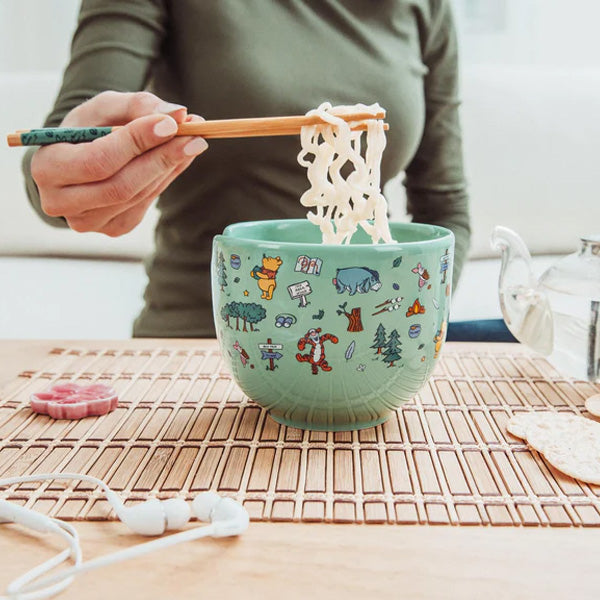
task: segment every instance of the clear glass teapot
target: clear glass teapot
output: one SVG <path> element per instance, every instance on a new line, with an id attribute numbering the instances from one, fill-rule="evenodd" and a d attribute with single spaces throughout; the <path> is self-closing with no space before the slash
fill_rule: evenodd
<path id="1" fill-rule="evenodd" d="M 502 252 L 502 261 L 499 279 L 499 300 L 504 319 L 510 331 L 520 342 L 542 354 L 561 372 L 579 379 L 600 382 L 600 234 L 583 237 L 578 251 L 559 260 L 537 279 L 532 272 L 530 254 L 522 239 L 513 231 L 498 225 L 492 233 L 492 246 Z"/>

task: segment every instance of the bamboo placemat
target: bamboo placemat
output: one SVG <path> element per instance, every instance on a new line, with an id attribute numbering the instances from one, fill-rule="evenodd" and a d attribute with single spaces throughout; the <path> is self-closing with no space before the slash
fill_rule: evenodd
<path id="1" fill-rule="evenodd" d="M 166 348 L 135 350 L 56 348 L 42 369 L 24 372 L 0 392 L 0 477 L 56 470 L 87 473 L 103 479 L 130 503 L 155 495 L 162 498 L 178 494 L 190 499 L 201 490 L 214 489 L 243 501 L 254 520 L 488 525 L 600 526 L 600 486 L 590 486 L 560 474 L 521 441 L 506 432 L 505 423 L 515 411 L 547 409 L 584 414 L 584 399 L 599 391 L 600 386 L 562 378 L 547 362 L 516 346 L 471 346 L 447 348 L 433 377 L 415 400 L 404 406 L 384 425 L 362 431 L 333 433 L 303 431 L 278 425 L 235 386 L 215 350 Z M 72 381 L 109 383 L 120 393 L 118 410 L 106 416 L 75 421 L 56 421 L 29 411 L 29 394 L 56 382 Z M 98 491 L 85 483 L 22 484 L 0 492 L 1 496 L 63 519 L 112 520 L 114 516 Z"/>

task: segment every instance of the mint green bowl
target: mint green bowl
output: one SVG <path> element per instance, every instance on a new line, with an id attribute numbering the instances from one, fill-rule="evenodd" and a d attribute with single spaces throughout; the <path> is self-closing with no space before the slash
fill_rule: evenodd
<path id="1" fill-rule="evenodd" d="M 395 243 L 374 245 L 362 230 L 356 233 L 350 245 L 322 245 L 320 229 L 306 220 L 274 220 L 233 224 L 214 239 L 211 269 L 214 318 L 222 355 L 237 384 L 249 398 L 266 409 L 277 422 L 298 428 L 331 431 L 361 429 L 383 423 L 393 411 L 415 396 L 433 371 L 445 337 L 450 301 L 454 236 L 448 229 L 432 225 L 401 223 L 390 224 Z"/>

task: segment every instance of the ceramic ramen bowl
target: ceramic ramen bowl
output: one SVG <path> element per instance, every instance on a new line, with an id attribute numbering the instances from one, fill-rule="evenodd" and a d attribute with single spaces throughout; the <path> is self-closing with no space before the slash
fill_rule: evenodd
<path id="1" fill-rule="evenodd" d="M 356 232 L 350 245 L 322 245 L 320 229 L 306 220 L 276 220 L 233 224 L 213 240 L 212 272 L 213 314 L 223 357 L 237 384 L 250 399 L 267 409 L 274 420 L 293 427 L 320 430 L 350 430 L 374 426 L 385 421 L 393 411 L 413 397 L 427 381 L 438 360 L 445 337 L 450 301 L 454 239 L 451 231 L 434 225 L 390 223 L 395 243 L 373 245 L 364 231 Z"/>

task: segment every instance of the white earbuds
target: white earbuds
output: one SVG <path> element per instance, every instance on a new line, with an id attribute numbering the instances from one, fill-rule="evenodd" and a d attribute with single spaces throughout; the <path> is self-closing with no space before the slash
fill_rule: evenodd
<path id="1" fill-rule="evenodd" d="M 205 492 L 197 495 L 192 503 L 192 511 L 198 519 L 210 523 L 204 527 L 189 529 L 82 563 L 80 546 L 76 530 L 69 524 L 0 499 L 0 522 L 13 522 L 42 533 L 54 533 L 64 537 L 70 548 L 12 582 L 7 589 L 10 598 L 27 598 L 31 600 L 47 598 L 61 591 L 72 582 L 76 574 L 125 560 L 182 542 L 205 537 L 224 537 L 240 535 L 249 527 L 249 514 L 243 506 L 231 498 L 224 498 L 213 492 Z M 102 481 L 90 476 L 71 473 L 51 473 L 0 480 L 0 487 L 20 483 L 60 479 L 75 479 L 93 483 L 103 489 L 109 502 L 122 522 L 134 532 L 146 536 L 158 536 L 168 530 L 181 529 L 190 521 L 191 512 L 188 503 L 180 498 L 161 500 L 153 498 L 136 505 L 126 507 L 118 495 Z M 75 565 L 57 574 L 40 579 L 46 573 L 70 557 L 74 560 Z"/>
<path id="2" fill-rule="evenodd" d="M 180 498 L 173 498 L 162 501 L 155 498 L 150 499 L 140 504 L 129 507 L 125 507 L 118 496 L 114 492 L 110 491 L 107 496 L 119 519 L 133 531 L 141 535 L 150 536 L 160 535 L 168 530 L 181 529 L 188 523 L 191 513 L 188 503 Z M 222 537 L 238 535 L 247 529 L 249 522 L 249 517 L 247 512 L 241 505 L 230 498 L 223 498 L 214 492 L 203 492 L 196 496 L 192 504 L 192 510 L 198 519 L 205 522 L 211 522 L 215 537 Z"/>
<path id="3" fill-rule="evenodd" d="M 223 498 L 214 492 L 205 492 L 196 496 L 192 504 L 193 512 L 199 520 L 206 521 L 210 521 L 214 532 L 212 534 L 213 537 L 226 537 L 238 535 L 246 531 L 249 525 L 249 515 L 245 508 L 231 498 Z"/>
<path id="4" fill-rule="evenodd" d="M 120 521 L 130 528 L 133 532 L 147 536 L 161 535 L 168 530 L 182 529 L 189 521 L 191 514 L 188 503 L 180 498 L 173 498 L 161 501 L 154 497 L 142 503 L 128 507 L 124 505 L 118 496 L 112 492 L 106 496 L 113 507 Z"/>
<path id="5" fill-rule="evenodd" d="M 221 498 L 216 492 L 209 491 L 207 492 L 202 492 L 196 496 L 192 503 L 193 511 L 197 518 L 202 521 L 207 522 L 211 520 L 211 514 L 215 507 L 220 502 Z"/>

